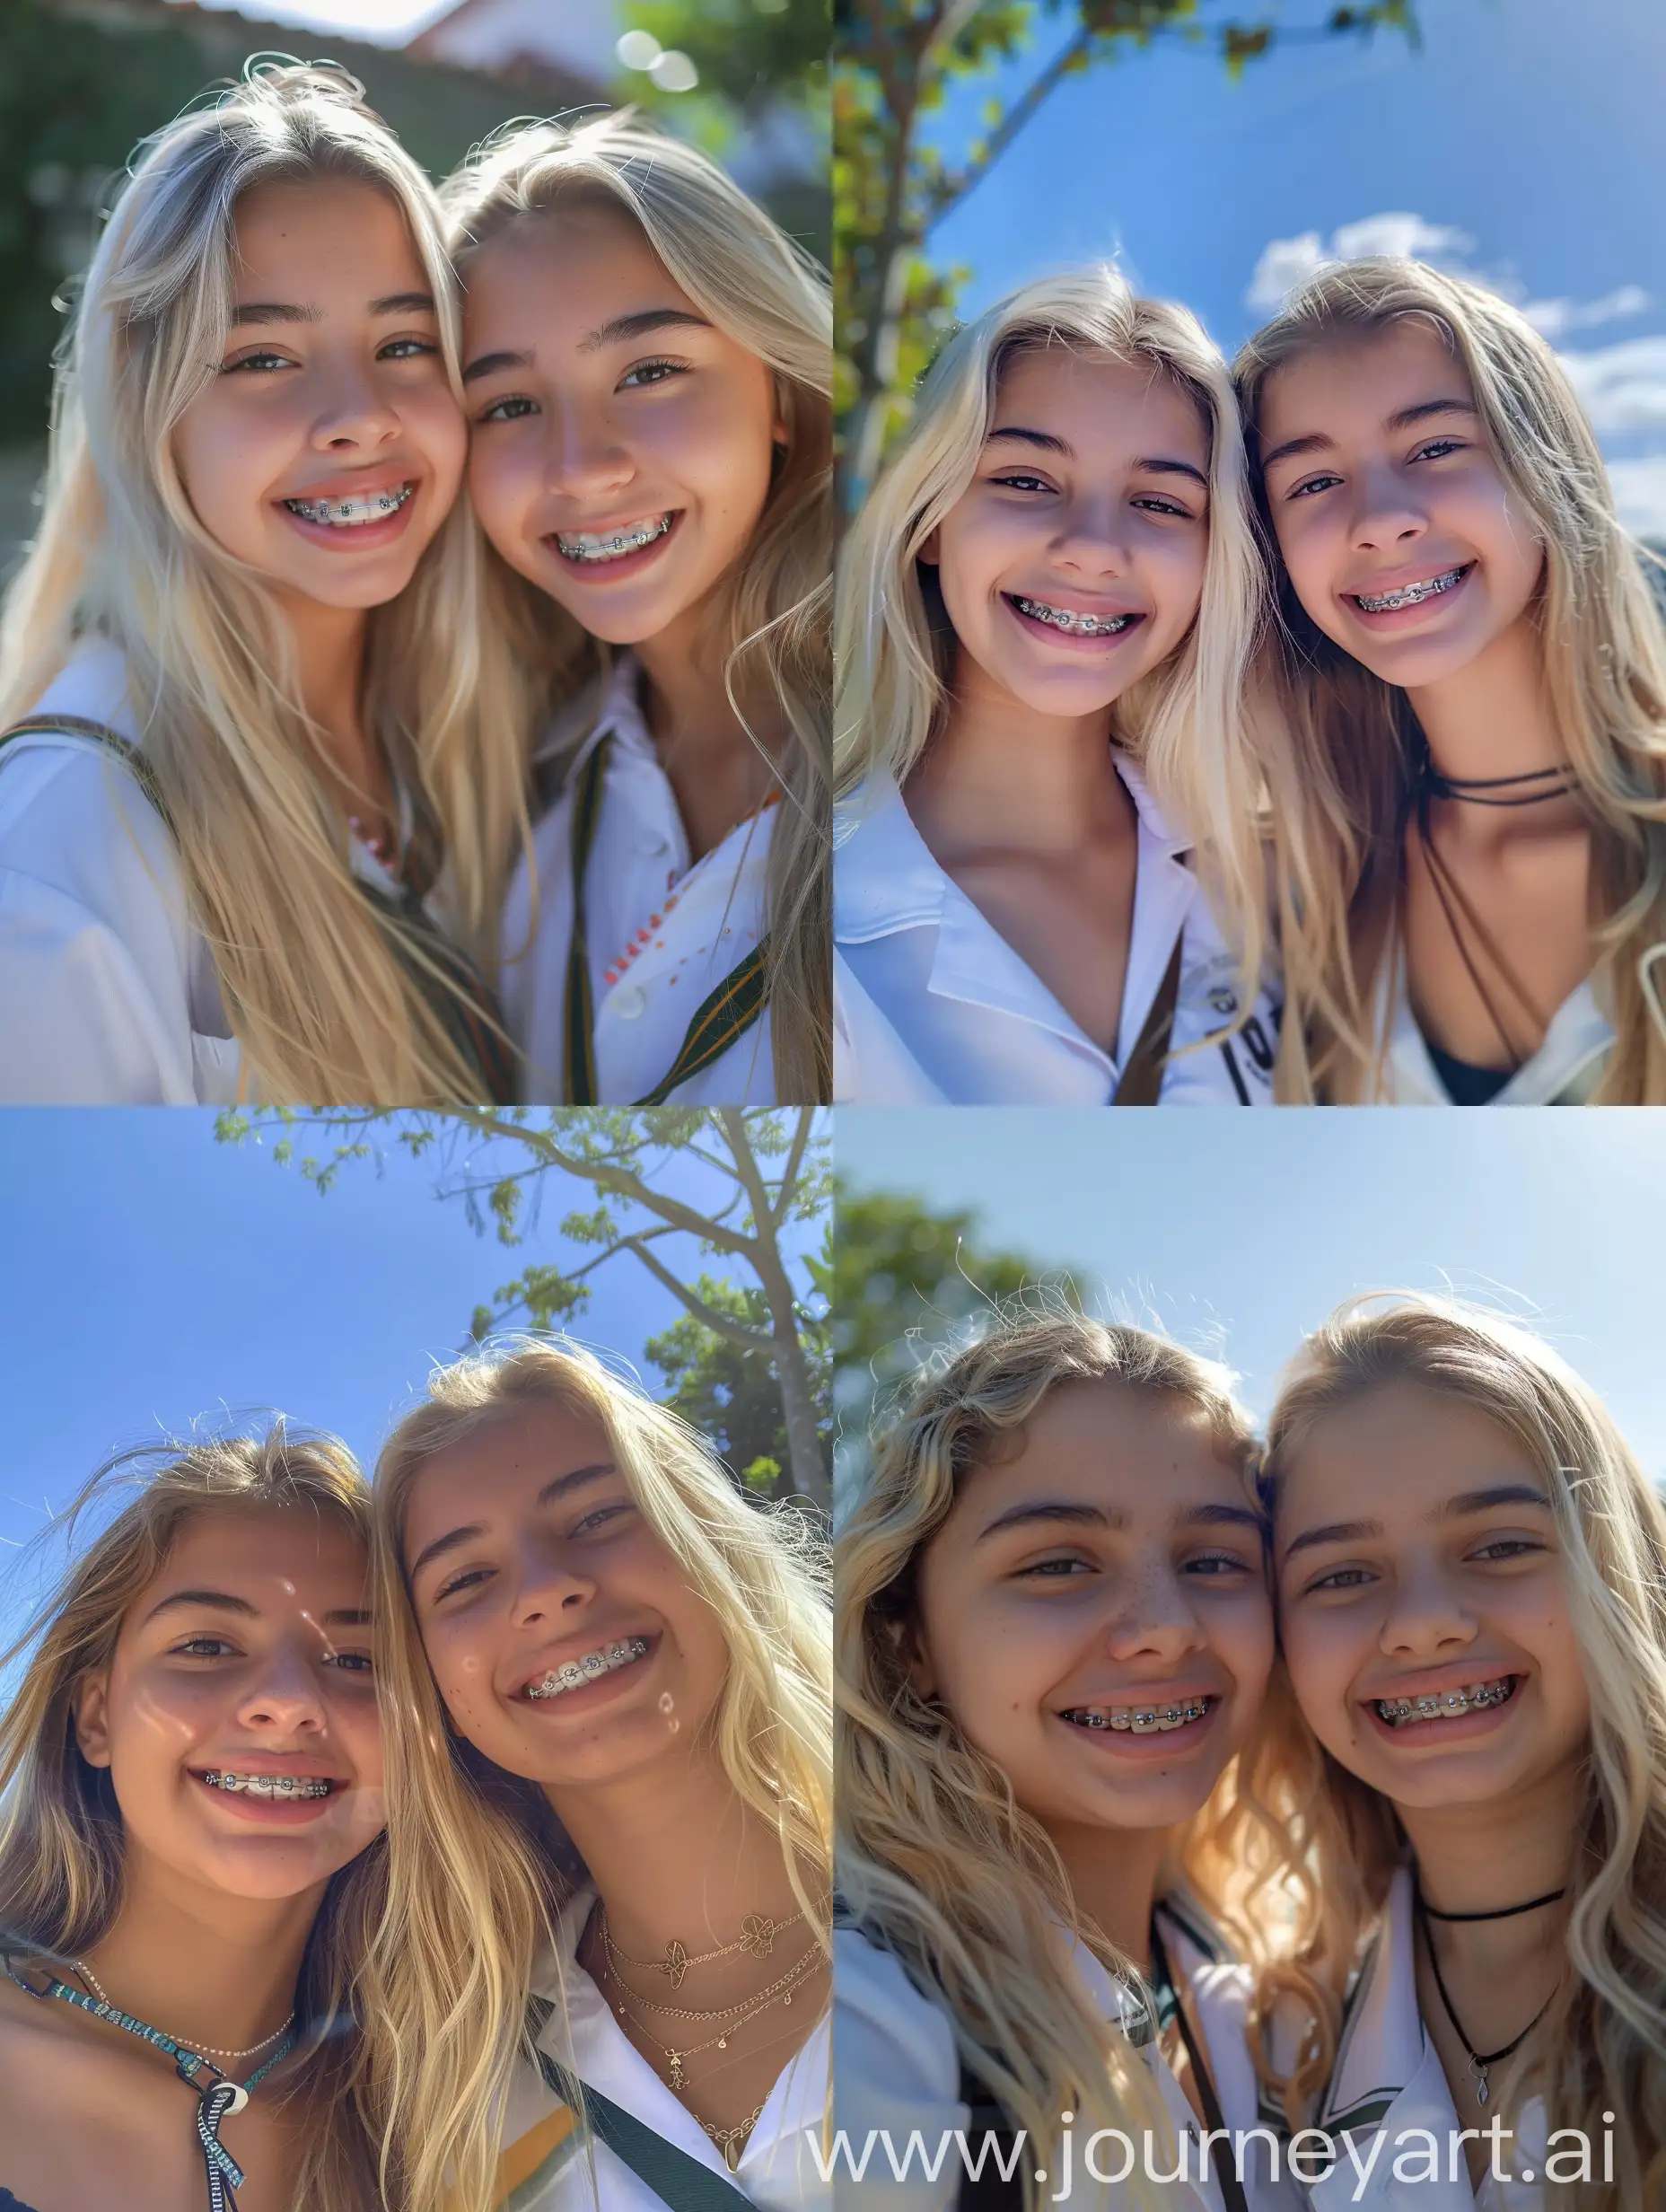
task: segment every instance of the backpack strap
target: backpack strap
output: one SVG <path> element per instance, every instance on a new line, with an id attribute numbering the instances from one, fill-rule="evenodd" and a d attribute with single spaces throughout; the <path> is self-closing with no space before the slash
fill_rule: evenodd
<path id="1" fill-rule="evenodd" d="M 983 2148 L 976 2179 L 963 2162 L 956 2196 L 957 2212 L 1023 2212 L 1023 2191 L 1019 2158 L 1013 2155 L 1017 2132 L 1008 2114 L 962 2056 L 957 2094 L 959 2102 L 968 2107 L 967 2146 L 975 2161 Z M 1010 2166 L 1010 2173 L 1004 2175 L 1003 2166 Z"/>
<path id="2" fill-rule="evenodd" d="M 1159 1103 L 1162 1075 L 1177 1008 L 1182 962 L 1183 934 L 1176 939 L 1171 959 L 1139 1035 L 1129 1054 L 1110 1102 L 1114 1106 L 1151 1106 Z"/>
<path id="3" fill-rule="evenodd" d="M 171 829 L 169 813 L 153 768 L 138 747 L 109 725 L 75 715 L 48 714 L 28 716 L 0 731 L 0 750 L 18 738 L 32 735 L 69 735 L 94 742 L 125 766 L 155 811 Z"/>

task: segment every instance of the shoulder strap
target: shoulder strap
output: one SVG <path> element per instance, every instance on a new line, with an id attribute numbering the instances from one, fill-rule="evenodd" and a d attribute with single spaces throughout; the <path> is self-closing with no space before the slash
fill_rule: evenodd
<path id="1" fill-rule="evenodd" d="M 1023 2189 L 1019 2160 L 1009 2155 L 1017 2132 L 1008 2114 L 962 2056 L 957 2100 L 968 2108 L 967 2146 L 978 2168 L 976 2177 L 963 2161 L 956 2197 L 957 2212 L 1023 2212 Z M 1004 2175 L 1003 2165 L 1011 2166 L 1010 2174 Z"/>
<path id="2" fill-rule="evenodd" d="M 1144 1023 L 1120 1075 L 1111 1103 L 1116 1106 L 1151 1106 L 1158 1104 L 1164 1066 L 1177 1007 L 1182 962 L 1183 934 L 1177 937 L 1170 961 Z"/>
<path id="3" fill-rule="evenodd" d="M 767 1003 L 767 966 L 770 941 L 767 935 L 748 956 L 715 988 L 693 1014 L 672 1066 L 651 1093 L 635 1103 L 642 1107 L 663 1104 L 673 1090 L 720 1058 L 728 1048 L 759 1019 Z"/>
<path id="4" fill-rule="evenodd" d="M 31 735 L 69 735 L 95 742 L 128 768 L 143 793 L 165 823 L 170 818 L 153 768 L 136 745 L 110 726 L 75 715 L 43 714 L 26 717 L 0 731 L 0 750 L 16 739 Z"/>
<path id="5" fill-rule="evenodd" d="M 591 2085 L 569 2075 L 534 2042 L 533 2054 L 547 2087 L 571 2107 L 576 2092 L 594 2133 L 672 2212 L 742 2212 L 751 2203 L 742 2191 Z M 529 2028 L 536 2023 L 536 2010 L 529 2014 Z"/>
<path id="6" fill-rule="evenodd" d="M 1220 2142 L 1230 2143 L 1206 2055 L 1192 2027 L 1184 1997 L 1174 1979 L 1153 1918 L 1151 1934 L 1153 1972 L 1159 1986 L 1166 1985 L 1174 1996 L 1174 2014 L 1203 2106 L 1206 2127 Z M 1218 2165 L 1214 2172 L 1227 2212 L 1249 2212 L 1247 2194 L 1233 2165 Z"/>

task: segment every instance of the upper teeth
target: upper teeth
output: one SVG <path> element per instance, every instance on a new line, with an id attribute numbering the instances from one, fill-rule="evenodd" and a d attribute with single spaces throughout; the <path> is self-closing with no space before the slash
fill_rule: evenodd
<path id="1" fill-rule="evenodd" d="M 1507 1676 L 1497 1681 L 1408 1698 L 1381 1698 L 1375 1701 L 1381 1718 L 1396 1727 L 1412 1720 L 1424 1721 L 1460 1715 L 1470 1709 L 1502 1703 L 1511 1693 L 1514 1678 Z"/>
<path id="2" fill-rule="evenodd" d="M 1074 1724 L 1095 1729 L 1109 1729 L 1136 1733 L 1165 1732 L 1204 1717 L 1214 1700 L 1206 1697 L 1164 1707 L 1136 1707 L 1072 1708 L 1063 1716 Z"/>
<path id="3" fill-rule="evenodd" d="M 583 532 L 556 532 L 557 542 L 564 557 L 582 561 L 599 561 L 617 558 L 641 549 L 669 531 L 673 517 L 669 514 L 627 525 L 608 534 L 599 535 Z"/>
<path id="4" fill-rule="evenodd" d="M 1361 593 L 1355 594 L 1360 607 L 1369 611 L 1389 610 L 1416 603 L 1450 589 L 1460 581 L 1465 571 L 1461 566 L 1444 574 L 1375 596 Z"/>
<path id="5" fill-rule="evenodd" d="M 242 1775 L 217 1770 L 207 1770 L 202 1778 L 209 1786 L 232 1793 L 241 1792 L 272 1796 L 280 1795 L 315 1798 L 329 1795 L 334 1785 L 329 1779 L 282 1775 L 257 1774 Z"/>
<path id="6" fill-rule="evenodd" d="M 384 518 L 400 508 L 414 493 L 415 485 L 408 483 L 400 487 L 378 493 L 351 495 L 341 499 L 290 499 L 284 502 L 291 510 L 313 522 L 338 527 L 361 526 Z"/>
<path id="7" fill-rule="evenodd" d="M 524 1694 L 530 1698 L 551 1698 L 581 1687 L 644 1655 L 650 1646 L 644 1637 L 632 1637 L 559 1666 L 527 1686 Z"/>
<path id="8" fill-rule="evenodd" d="M 1065 631 L 1090 635 L 1116 634 L 1126 628 L 1134 618 L 1132 612 L 1101 618 L 1068 610 L 1059 609 L 1015 594 L 1013 599 L 1022 613 Z"/>

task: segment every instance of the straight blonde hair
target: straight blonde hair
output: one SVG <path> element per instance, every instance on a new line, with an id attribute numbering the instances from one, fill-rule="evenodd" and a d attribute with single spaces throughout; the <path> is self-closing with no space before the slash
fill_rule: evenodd
<path id="1" fill-rule="evenodd" d="M 1077 1912 L 1063 1862 L 1040 1824 L 1017 1804 L 1008 1777 L 974 1747 L 940 1701 L 922 1699 L 909 1676 L 920 1562 L 972 1472 L 1008 1453 L 1046 1399 L 1065 1385 L 1102 1382 L 1206 1419 L 1220 1459 L 1250 1480 L 1252 1434 L 1226 1371 L 1152 1333 L 1062 1309 L 1037 1313 L 1015 1306 L 978 1341 L 922 1375 L 877 1444 L 873 1474 L 836 1549 L 836 1787 L 840 1893 L 856 1927 L 894 1956 L 951 2023 L 958 2050 L 1033 2146 L 1052 2145 L 1061 2111 L 1074 2109 L 1079 2125 L 1149 2130 L 1161 2141 L 1169 2125 L 1144 2062 L 1126 2035 L 1109 2028 L 1061 1965 L 1059 1927 L 1086 1945 L 1111 1972 L 1137 1988 L 1137 1970 Z M 1164 1884 L 1184 1880 L 1253 1956 L 1264 1918 L 1258 1900 L 1279 1881 L 1285 1856 L 1276 1824 L 1237 1788 L 1240 1755 L 1207 1806 L 1174 1839 Z"/>
<path id="2" fill-rule="evenodd" d="M 623 111 L 570 127 L 553 121 L 512 126 L 492 138 L 441 187 L 453 258 L 465 287 L 472 261 L 505 231 L 586 201 L 625 211 L 678 285 L 718 329 L 771 370 L 787 437 L 747 553 L 715 601 L 706 635 L 721 658 L 727 694 L 780 791 L 767 867 L 767 986 L 776 1102 L 824 1103 L 830 1093 L 830 910 L 828 802 L 832 538 L 830 293 L 826 273 L 706 155 Z M 488 554 L 489 607 L 534 713 L 547 714 L 606 664 L 605 650 L 578 623 L 492 551 Z"/>
<path id="3" fill-rule="evenodd" d="M 1254 453 L 1269 382 L 1285 367 L 1324 346 L 1361 342 L 1409 320 L 1432 329 L 1469 379 L 1487 445 L 1545 552 L 1544 579 L 1530 609 L 1551 715 L 1592 830 L 1597 982 L 1617 1035 L 1596 1103 L 1666 1102 L 1666 636 L 1638 555 L 1618 522 L 1600 452 L 1579 401 L 1552 348 L 1518 311 L 1483 288 L 1413 261 L 1380 259 L 1321 269 L 1241 349 L 1234 371 Z M 1264 658 L 1265 711 L 1258 715 L 1276 860 L 1287 1002 L 1277 1084 L 1285 1101 L 1352 1102 L 1378 1095 L 1387 1043 L 1373 1005 L 1384 960 L 1394 953 L 1405 835 L 1424 742 L 1407 698 L 1338 648 L 1308 617 L 1280 568 L 1279 621 Z M 1262 488 L 1259 506 L 1269 558 L 1278 569 L 1276 545 Z"/>
<path id="4" fill-rule="evenodd" d="M 352 1455 L 338 1439 L 288 1426 L 280 1418 L 263 1435 L 153 1448 L 110 1462 L 38 1541 L 69 1544 L 127 1492 L 128 1497 L 68 1567 L 0 1659 L 0 1672 L 22 1659 L 22 1681 L 0 1719 L 0 1944 L 14 1955 L 37 1954 L 63 1963 L 95 1945 L 111 1927 L 122 1900 L 125 1844 L 120 1813 L 108 1774 L 85 1761 L 75 1741 L 75 1698 L 83 1678 L 109 1667 L 127 1611 L 162 1570 L 188 1523 L 257 1507 L 313 1513 L 369 1545 L 369 1488 Z M 380 1837 L 330 1879 L 304 1951 L 295 2001 L 303 2053 L 277 2093 L 307 2109 L 293 2201 L 299 2207 L 369 2207 L 374 2200 L 373 2124 L 359 2094 L 357 2053 L 355 1985 L 386 1883 L 386 1836 Z"/>
<path id="5" fill-rule="evenodd" d="M 401 1420 L 384 1446 L 374 1481 L 374 1574 L 390 1814 L 390 1900 L 361 1983 L 366 2015 L 378 2024 L 368 2051 L 384 2126 L 382 2181 L 408 2212 L 490 2212 L 504 2102 L 524 2047 L 524 2017 L 536 1953 L 551 1940 L 553 1913 L 583 1875 L 538 1786 L 512 1779 L 462 1742 L 441 1701 L 424 1649 L 404 1565 L 404 1532 L 413 1487 L 428 1462 L 512 1415 L 553 1406 L 598 1424 L 644 1516 L 716 1617 L 729 1648 L 729 1675 L 709 1725 L 715 1751 L 739 1799 L 777 1833 L 794 1893 L 825 1949 L 831 1859 L 830 1686 L 824 1570 L 808 1523 L 791 1507 L 761 1508 L 742 1497 L 704 1439 L 586 1352 L 537 1339 L 513 1339 L 434 1373 L 427 1402 Z"/>
<path id="6" fill-rule="evenodd" d="M 1491 1419 L 1526 1455 L 1548 1495 L 1565 1565 L 1571 1615 L 1592 1706 L 1586 1806 L 1575 1849 L 1567 1944 L 1574 1976 L 1551 2002 L 1539 2038 L 1544 2058 L 1514 2085 L 1514 2102 L 1538 2090 L 1556 2126 L 1601 2139 L 1604 2111 L 1623 2116 L 1614 2184 L 1553 2189 L 1550 2201 L 1592 2212 L 1659 2212 L 1666 2204 L 1666 1509 L 1598 1396 L 1543 1341 L 1500 1316 L 1449 1301 L 1407 1296 L 1349 1301 L 1312 1334 L 1291 1365 L 1270 1418 L 1265 1472 L 1271 1494 L 1328 1414 L 1402 1383 L 1451 1399 Z M 1307 2103 L 1321 2091 L 1335 2059 L 1346 1983 L 1406 1849 L 1392 1805 L 1321 1748 L 1291 1705 L 1292 1726 L 1276 1759 L 1285 1778 L 1287 1814 L 1310 1880 L 1289 1898 L 1295 1917 L 1290 1948 L 1320 2001 L 1313 2036 L 1292 2086 Z M 1256 2013 L 1268 2020 L 1289 1981 L 1275 1966 L 1263 1972 Z"/>
<path id="7" fill-rule="evenodd" d="M 1198 868 L 1240 961 L 1240 1005 L 1252 1007 L 1267 944 L 1267 895 L 1258 829 L 1262 781 L 1242 722 L 1245 685 L 1262 616 L 1265 575 L 1252 523 L 1238 408 L 1224 360 L 1193 315 L 1176 304 L 1136 298 L 1118 272 L 1106 265 L 1039 279 L 1013 293 L 953 337 L 927 375 L 902 442 L 847 534 L 839 556 L 834 725 L 835 799 L 846 799 L 872 778 L 900 784 L 948 721 L 956 640 L 921 573 L 921 549 L 969 487 L 995 417 L 1002 375 L 1016 360 L 1053 347 L 1152 371 L 1192 400 L 1209 440 L 1208 547 L 1199 611 L 1181 646 L 1111 707 L 1112 741 L 1140 763 L 1166 819 L 1195 839 Z"/>
<path id="8" fill-rule="evenodd" d="M 252 63 L 241 83 L 159 131 L 135 160 L 86 276 L 57 381 L 42 526 L 7 596 L 0 633 L 0 727 L 27 714 L 84 636 L 102 636 L 121 647 L 145 753 L 169 821 L 193 919 L 210 948 L 224 1004 L 256 1095 L 282 1103 L 477 1103 L 480 1080 L 418 980 L 456 992 L 416 934 L 367 900 L 350 869 L 348 825 L 321 775 L 328 741 L 301 704 L 293 633 L 265 582 L 212 540 L 189 505 L 173 452 L 174 431 L 213 376 L 231 326 L 238 201 L 259 184 L 349 179 L 375 189 L 402 214 L 437 306 L 445 367 L 458 392 L 456 296 L 431 185 L 343 72 Z M 460 501 L 399 599 L 370 614 L 364 708 L 438 859 L 464 949 L 490 960 L 517 836 L 525 837 L 524 767 L 509 692 L 482 651 L 478 540 Z"/>

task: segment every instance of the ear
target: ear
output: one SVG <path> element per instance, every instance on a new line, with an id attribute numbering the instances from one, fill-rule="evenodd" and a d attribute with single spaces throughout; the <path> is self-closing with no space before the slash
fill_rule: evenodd
<path id="1" fill-rule="evenodd" d="M 928 566 L 936 566 L 940 565 L 939 528 L 934 528 L 920 549 L 916 557 L 919 561 Z"/>
<path id="2" fill-rule="evenodd" d="M 95 1768 L 109 1769 L 112 1764 L 109 1724 L 109 1674 L 99 1672 L 82 1676 L 73 1693 L 72 1709 L 76 1743 L 83 1758 Z"/>
<path id="3" fill-rule="evenodd" d="M 934 1665 L 928 1650 L 915 1622 L 899 1622 L 893 1623 L 892 1631 L 896 1640 L 898 1654 L 910 1688 L 921 1702 L 930 1702 L 937 1694 Z"/>

